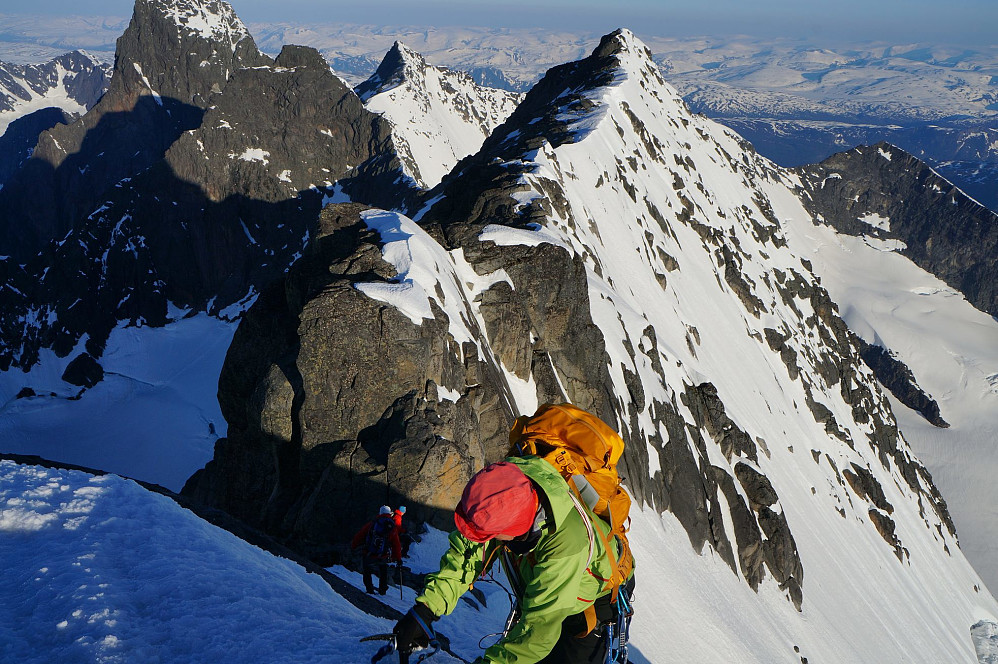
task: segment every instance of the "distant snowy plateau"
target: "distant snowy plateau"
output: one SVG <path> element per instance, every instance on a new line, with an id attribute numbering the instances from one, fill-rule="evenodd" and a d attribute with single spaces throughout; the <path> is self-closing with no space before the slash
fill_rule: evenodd
<path id="1" fill-rule="evenodd" d="M 70 165 L 55 174 L 84 201 L 50 237 L 35 238 L 8 222 L 11 248 L 0 246 L 0 352 L 0 453 L 34 455 L 159 484 L 178 502 L 204 500 L 292 547 L 304 541 L 329 556 L 330 531 L 357 520 L 369 496 L 412 497 L 410 517 L 433 523 L 459 470 L 482 460 L 491 426 L 550 397 L 575 396 L 616 416 L 627 443 L 640 585 L 631 661 L 647 662 L 998 662 L 998 319 L 904 254 L 898 223 L 859 194 L 846 209 L 859 233 L 844 232 L 808 206 L 845 176 L 789 170 L 861 144 L 887 140 L 923 160 L 984 204 L 998 210 L 998 50 L 886 45 L 825 49 L 790 41 L 638 38 L 626 29 L 605 37 L 534 30 L 244 24 L 219 0 L 139 0 L 147 26 L 116 18 L 55 20 L 0 15 L 0 126 L 23 129 L 0 137 L 0 166 L 21 173 L 0 196 L 35 212 L 21 165 L 32 157 L 25 120 L 52 103 L 61 116 L 39 117 L 47 157 Z M 386 631 L 414 599 L 413 587 L 395 588 L 382 603 L 361 595 L 356 572 L 272 556 L 123 477 L 0 461 L 0 655 L 24 661 L 370 661 L 364 634 Z M 481 654 L 478 638 L 505 618 L 506 595 L 483 583 L 482 594 L 439 623 L 453 649 L 429 661 L 471 661 Z M 904 367 L 918 393 L 938 408 L 935 420 L 879 385 L 857 339 Z M 446 536 L 430 526 L 407 564 L 413 573 L 432 571 Z M 121 98 L 170 141 L 146 146 L 151 131 L 114 132 Z M 994 220 L 956 189 L 933 183 L 934 205 Z M 141 34 L 203 52 L 177 68 Z M 907 156 L 884 145 L 862 153 L 886 171 Z M 389 486 L 389 459 L 425 463 Z M 202 86 L 173 107 L 167 85 Z M 136 60 L 112 63 L 117 38 Z"/>

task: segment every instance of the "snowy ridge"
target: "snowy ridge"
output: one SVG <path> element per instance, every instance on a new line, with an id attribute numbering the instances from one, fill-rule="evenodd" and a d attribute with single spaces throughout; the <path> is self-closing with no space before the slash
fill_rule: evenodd
<path id="1" fill-rule="evenodd" d="M 408 174 L 423 188 L 435 186 L 460 159 L 476 152 L 492 131 L 508 117 L 522 98 L 520 94 L 477 85 L 468 74 L 432 66 L 421 56 L 397 41 L 375 74 L 356 89 L 368 110 L 381 114 L 392 124 L 395 141 Z"/>
<path id="2" fill-rule="evenodd" d="M 791 603 L 770 601 L 794 593 L 763 572 L 755 617 L 740 618 L 747 633 L 768 635 L 752 642 L 726 643 L 712 653 L 737 661 L 778 661 L 786 642 L 798 644 L 803 655 L 835 654 L 837 662 L 867 662 L 899 658 L 924 662 L 968 660 L 974 656 L 970 630 L 980 619 L 996 620 L 998 606 L 960 552 L 949 519 L 925 471 L 895 431 L 891 407 L 821 289 L 809 263 L 788 242 L 783 225 L 792 212 L 810 221 L 791 190 L 792 179 L 713 122 L 689 114 L 675 90 L 664 82 L 646 47 L 624 30 L 601 46 L 618 64 L 600 75 L 603 85 L 570 91 L 556 117 L 565 125 L 565 141 L 505 160 L 526 186 L 512 195 L 517 206 L 547 210 L 543 240 L 571 247 L 586 262 L 592 317 L 604 337 L 623 432 L 646 442 L 650 479 L 662 482 L 664 442 L 671 438 L 659 416 L 670 403 L 693 429 L 698 420 L 687 400 L 692 389 L 711 383 L 733 427 L 747 434 L 748 449 L 725 449 L 726 433 L 701 429 L 705 447 L 693 453 L 719 472 L 739 478 L 750 472 L 768 479 L 777 495 L 769 509 L 774 518 L 786 520 L 800 557 L 803 598 L 798 616 Z M 700 635 L 655 628 L 634 638 L 642 652 L 685 652 L 691 661 L 708 661 Z M 731 544 L 741 546 L 729 498 L 750 500 L 736 481 L 733 494 L 718 494 L 720 527 Z M 530 412 L 537 404 L 532 382 L 503 367 L 518 412 Z M 687 534 L 671 514 L 664 514 L 662 535 L 670 550 L 689 547 Z M 672 558 L 661 562 L 654 554 L 640 561 L 644 579 L 666 576 Z M 423 293 L 439 293 L 442 280 L 457 279 L 459 255 L 453 254 L 454 278 L 424 272 Z M 498 243 L 522 243 L 523 229 L 505 233 L 492 227 L 480 239 Z M 485 146 L 515 145 L 521 128 L 508 125 Z M 703 624 L 726 622 L 723 611 L 685 597 L 702 612 Z M 740 550 L 728 564 L 751 585 L 752 572 Z M 722 543 L 715 539 L 716 554 L 706 568 L 725 568 Z M 462 315 L 466 323 L 475 317 L 471 304 Z M 657 536 L 635 530 L 634 539 Z"/>
<path id="3" fill-rule="evenodd" d="M 81 115 L 95 104 L 105 89 L 112 69 L 86 52 L 76 51 L 37 65 L 16 65 L 0 62 L 0 136 L 4 133 L 10 123 L 20 117 L 41 109 L 51 107 L 59 108 L 71 115 Z"/>

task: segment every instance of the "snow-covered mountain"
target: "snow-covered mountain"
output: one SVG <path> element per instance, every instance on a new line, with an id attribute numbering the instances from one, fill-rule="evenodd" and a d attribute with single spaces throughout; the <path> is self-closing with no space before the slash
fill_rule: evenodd
<path id="1" fill-rule="evenodd" d="M 400 42 L 396 42 L 371 78 L 355 88 L 367 109 L 380 114 L 391 123 L 396 146 L 407 172 L 423 189 L 435 186 L 459 160 L 478 151 L 484 141 L 512 112 L 522 96 L 513 92 L 480 86 L 467 73 L 430 66 L 423 57 Z"/>
<path id="2" fill-rule="evenodd" d="M 876 371 L 884 384 L 889 386 L 901 430 L 928 467 L 946 499 L 960 534 L 961 548 L 991 589 L 998 585 L 998 561 L 994 555 L 998 524 L 993 506 L 998 504 L 998 490 L 992 479 L 998 463 L 998 346 L 998 302 L 993 291 L 998 247 L 998 216 L 971 200 L 911 156 L 891 145 L 858 148 L 831 158 L 820 165 L 798 169 L 812 209 L 823 225 L 798 228 L 796 234 L 850 327 L 874 351 L 904 363 L 913 385 L 899 386 L 890 366 Z M 935 405 L 937 421 L 924 412 L 927 402 Z"/>
<path id="3" fill-rule="evenodd" d="M 707 645 L 698 629 L 676 634 L 680 618 L 662 617 L 636 641 L 648 662 L 679 651 L 690 661 L 779 661 L 792 643 L 803 657 L 841 661 L 954 661 L 974 658 L 971 629 L 998 607 L 960 551 L 945 502 L 898 430 L 891 406 L 805 253 L 809 245 L 798 240 L 814 222 L 798 193 L 800 180 L 760 157 L 738 136 L 688 111 L 641 43 L 625 30 L 606 37 L 591 57 L 552 69 L 482 147 L 425 196 L 425 205 L 410 217 L 353 203 L 325 208 L 314 243 L 285 282 L 251 306 L 234 338 L 218 387 L 229 435 L 216 446 L 215 459 L 185 487 L 185 494 L 225 509 L 319 559 L 337 556 L 336 533 L 351 532 L 374 499 L 406 503 L 414 519 L 444 524 L 465 480 L 484 460 L 502 456 L 509 419 L 549 400 L 568 400 L 590 409 L 618 427 L 628 444 L 623 475 L 645 514 L 631 532 L 641 547 L 639 584 L 651 594 L 664 593 L 702 625 L 727 625 Z M 947 609 L 932 590 L 945 577 Z M 726 606 L 744 606 L 733 622 Z"/>
<path id="4" fill-rule="evenodd" d="M 56 107 L 71 115 L 81 116 L 94 105 L 106 90 L 112 68 L 84 52 L 74 51 L 39 65 L 22 65 L 0 62 L 0 135 L 4 134 L 9 124 L 17 118 L 45 108 Z"/>
<path id="5" fill-rule="evenodd" d="M 642 34 L 664 72 L 694 110 L 722 120 L 752 142 L 761 153 L 785 167 L 813 163 L 857 145 L 888 141 L 923 159 L 991 209 L 998 209 L 994 126 L 996 94 L 992 81 L 998 74 L 998 52 L 993 48 L 970 48 L 928 44 L 859 43 L 855 44 L 812 43 L 794 39 L 756 39 L 748 37 L 664 37 Z M 370 77 L 393 42 L 399 39 L 437 65 L 469 73 L 479 84 L 524 92 L 552 66 L 584 56 L 600 35 L 535 29 L 496 29 L 454 26 L 422 27 L 314 23 L 307 24 L 263 24 L 251 26 L 265 52 L 276 54 L 285 43 L 306 44 L 321 51 L 338 75 L 356 85 Z M 25 48 L 47 49 L 45 44 L 56 43 L 94 49 L 107 40 L 109 20 L 65 19 L 58 22 L 7 15 L 2 23 L 16 26 L 16 41 L 5 44 L 0 28 L 0 59 L 18 57 Z"/>
<path id="6" fill-rule="evenodd" d="M 0 187 L 30 157 L 35 148 L 39 134 L 59 124 L 67 124 L 87 112 L 106 91 L 112 68 L 84 52 L 74 51 L 39 65 L 22 65 L 0 62 Z"/>
<path id="7" fill-rule="evenodd" d="M 171 138 L 142 152 L 143 166 L 102 163 L 101 130 L 85 135 L 94 145 L 71 166 L 100 168 L 104 189 L 37 254 L 3 261 L 2 450 L 61 456 L 55 436 L 81 443 L 76 463 L 103 466 L 176 485 L 186 466 L 215 455 L 183 488 L 187 499 L 218 507 L 326 564 L 342 559 L 348 536 L 374 505 L 407 503 L 412 523 L 445 526 L 466 479 L 486 461 L 503 456 L 511 418 L 550 400 L 569 400 L 600 414 L 628 440 L 623 472 L 636 503 L 632 532 L 639 572 L 634 661 L 968 661 L 994 650 L 998 605 L 961 551 L 945 499 L 909 445 L 906 426 L 931 441 L 933 430 L 883 391 L 861 356 L 865 347 L 901 329 L 849 290 L 877 260 L 847 262 L 854 240 L 821 223 L 801 175 L 776 167 L 733 132 L 689 111 L 643 44 L 625 30 L 605 37 L 590 57 L 553 68 L 478 148 L 428 192 L 415 193 L 403 173 L 386 118 L 367 111 L 311 48 L 287 46 L 274 61 L 260 54 L 227 5 L 206 0 L 139 0 L 107 96 L 149 109 L 127 120 Z M 370 661 L 355 637 L 390 626 L 346 605 L 288 568 L 225 539 L 187 587 L 147 544 L 171 532 L 165 552 L 183 563 L 222 539 L 206 526 L 120 481 L 5 466 L 0 527 L 19 534 L 0 545 L 5 567 L 19 570 L 6 623 L 19 652 L 79 652 L 183 661 L 191 642 L 164 629 L 159 605 L 134 601 L 145 582 L 188 589 L 175 603 L 213 626 L 212 654 L 260 623 L 257 608 L 224 609 L 212 569 L 250 561 L 258 587 L 247 596 L 275 598 L 295 625 L 302 595 L 337 613 L 338 640 L 318 638 L 317 657 L 333 642 L 341 661 Z M 968 433 L 997 396 L 989 387 L 995 322 L 959 307 L 962 340 L 955 363 L 933 364 L 910 349 L 902 358 L 955 432 Z M 479 655 L 475 640 L 504 614 L 499 593 L 484 611 L 470 603 L 440 626 L 468 661 Z M 895 252 L 897 300 L 917 307 L 929 275 Z M 455 108 L 407 102 L 407 111 L 427 114 L 410 126 L 445 126 Z M 82 564 L 75 573 L 49 577 L 36 556 L 41 550 Z M 976 370 L 963 394 L 946 394 L 946 384 L 962 366 Z M 418 556 L 436 559 L 443 539 L 431 528 Z M 49 590 L 27 620 L 24 599 L 36 583 Z M 93 582 L 109 584 L 98 598 L 59 591 Z M 976 395 L 982 410 L 957 410 L 951 400 Z M 176 36 L 178 52 L 143 46 Z M 100 411 L 132 418 L 101 428 Z M 153 468 L 159 445 L 170 469 Z"/>
<path id="8" fill-rule="evenodd" d="M 722 121 L 751 141 L 762 154 L 786 167 L 818 162 L 835 152 L 887 140 L 928 162 L 991 209 L 998 209 L 998 183 L 993 172 L 998 159 L 995 124 L 998 95 L 993 82 L 998 74 L 998 50 L 918 44 L 861 44 L 834 47 L 788 39 L 763 41 L 746 37 L 705 37 L 671 38 L 643 35 L 661 69 L 694 111 Z M 353 81 L 365 77 L 376 65 L 378 56 L 396 34 L 434 63 L 467 72 L 491 86 L 524 91 L 550 67 L 581 56 L 597 35 L 540 33 L 536 31 L 446 27 L 430 29 L 315 24 L 308 26 L 260 26 L 261 46 L 272 51 L 288 40 L 317 47 L 341 76 Z"/>

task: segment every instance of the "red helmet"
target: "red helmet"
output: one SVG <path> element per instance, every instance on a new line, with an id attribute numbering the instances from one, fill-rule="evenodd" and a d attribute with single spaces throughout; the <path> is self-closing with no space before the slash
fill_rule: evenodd
<path id="1" fill-rule="evenodd" d="M 517 465 L 507 462 L 499 462 L 488 466 L 474 475 L 466 487 L 454 515 L 455 523 L 458 529 L 467 539 L 477 542 L 485 542 L 499 535 L 517 537 L 528 532 L 533 524 L 538 506 L 538 496 L 531 482 Z"/>

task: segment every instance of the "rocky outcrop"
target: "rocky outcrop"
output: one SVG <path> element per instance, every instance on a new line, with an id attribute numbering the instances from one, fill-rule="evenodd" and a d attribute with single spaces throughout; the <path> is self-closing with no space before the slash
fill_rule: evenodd
<path id="1" fill-rule="evenodd" d="M 864 360 L 874 372 L 880 382 L 905 405 L 913 410 L 922 414 L 933 425 L 947 429 L 950 425 L 942 418 L 938 403 L 920 388 L 914 375 L 909 367 L 898 359 L 889 351 L 883 347 L 861 342 L 861 353 Z"/>
<path id="2" fill-rule="evenodd" d="M 708 382 L 685 390 L 684 399 L 698 425 L 708 432 L 727 460 L 734 463 L 734 477 L 723 467 L 713 465 L 703 480 L 712 504 L 710 519 L 715 548 L 722 555 L 731 546 L 719 524 L 726 518 L 730 519 L 734 530 L 738 564 L 729 553 L 726 560 L 734 572 L 741 570 L 743 577 L 755 590 L 765 578 L 767 568 L 799 611 L 802 607 L 804 571 L 795 540 L 779 503 L 780 498 L 770 479 L 758 470 L 757 445 L 727 414 L 714 386 Z M 724 516 L 719 513 L 718 492 L 723 496 L 730 513 Z"/>
<path id="3" fill-rule="evenodd" d="M 503 379 L 486 361 L 473 341 L 457 347 L 441 310 L 418 326 L 398 310 L 361 293 L 355 282 L 389 283 L 397 274 L 381 257 L 380 236 L 362 220 L 363 205 L 345 204 L 325 208 L 307 254 L 291 268 L 286 282 L 268 289 L 248 312 L 235 337 L 220 378 L 218 397 L 229 426 L 228 437 L 218 443 L 214 460 L 188 482 L 183 493 L 222 508 L 241 519 L 264 528 L 311 555 L 327 559 L 342 549 L 344 532 L 351 532 L 369 518 L 366 509 L 372 501 L 408 505 L 407 517 L 447 528 L 451 511 L 470 475 L 487 461 L 501 457 L 512 416 Z"/>
<path id="4" fill-rule="evenodd" d="M 104 371 L 102 366 L 88 353 L 84 352 L 74 358 L 69 364 L 63 374 L 62 378 L 65 382 L 85 388 L 89 388 L 99 383 L 104 378 Z"/>

